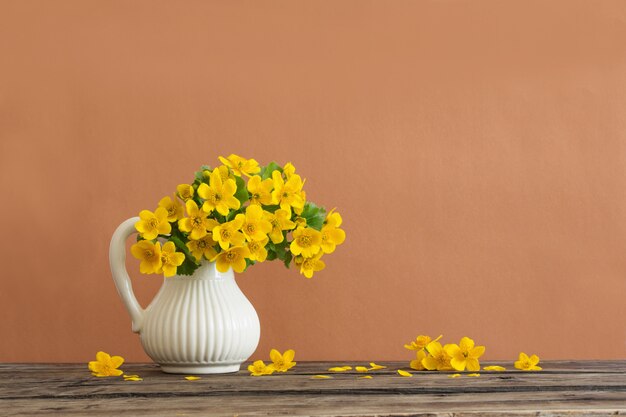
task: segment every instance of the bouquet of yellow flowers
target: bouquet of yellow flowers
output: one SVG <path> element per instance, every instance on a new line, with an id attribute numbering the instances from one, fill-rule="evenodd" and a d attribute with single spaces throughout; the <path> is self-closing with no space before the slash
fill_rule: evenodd
<path id="1" fill-rule="evenodd" d="M 231 154 L 228 158 L 218 157 L 223 164 L 215 168 L 204 166 L 196 173 L 194 183 L 178 185 L 176 193 L 161 199 L 155 211 L 143 210 L 139 213 L 140 220 L 135 224 L 139 239 L 131 248 L 132 255 L 140 261 L 140 273 L 163 273 L 165 277 L 193 274 L 203 260 L 215 261 L 218 270 L 225 273 L 230 268 L 241 273 L 250 265 L 268 260 L 280 259 L 288 269 L 293 261 L 300 269 L 300 273 L 309 278 L 326 266 L 321 256 L 334 252 L 335 248 L 345 240 L 345 231 L 339 228 L 343 219 L 334 209 L 327 213 L 325 209 L 307 200 L 302 180 L 291 163 L 280 166 L 274 162 L 262 167 L 253 159 L 247 159 Z"/>

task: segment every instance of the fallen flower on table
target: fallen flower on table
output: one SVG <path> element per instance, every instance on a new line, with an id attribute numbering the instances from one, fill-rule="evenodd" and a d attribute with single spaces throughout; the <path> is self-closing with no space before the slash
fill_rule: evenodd
<path id="1" fill-rule="evenodd" d="M 297 362 L 293 362 L 295 355 L 295 351 L 292 349 L 286 350 L 282 355 L 277 349 L 272 349 L 270 352 L 270 358 L 274 364 L 271 364 L 276 372 L 285 372 L 295 366 Z"/>
<path id="2" fill-rule="evenodd" d="M 193 381 L 201 379 L 201 377 L 195 376 L 185 376 L 184 378 L 189 381 Z"/>
<path id="3" fill-rule="evenodd" d="M 441 344 L 437 341 L 433 341 L 427 345 L 426 349 L 430 354 L 422 360 L 423 367 L 429 370 L 435 370 L 439 371 L 452 370 L 451 361 L 451 357 L 444 349 Z"/>
<path id="4" fill-rule="evenodd" d="M 124 377 L 124 380 L 127 381 L 143 381 L 143 378 L 141 378 L 137 376 L 132 376 L 128 377 Z"/>
<path id="5" fill-rule="evenodd" d="M 372 363 L 371 361 L 369 370 L 378 370 L 387 368 L 387 366 L 380 365 L 373 362 Z"/>
<path id="6" fill-rule="evenodd" d="M 493 365 L 495 366 L 489 366 L 483 367 L 483 370 L 488 371 L 504 371 L 507 369 L 501 366 Z"/>
<path id="7" fill-rule="evenodd" d="M 355 369 L 357 372 L 368 372 L 369 369 L 367 367 L 361 366 L 356 366 Z"/>
<path id="8" fill-rule="evenodd" d="M 468 377 L 479 377 L 480 375 L 480 373 L 470 373 L 472 374 L 467 374 Z"/>
<path id="9" fill-rule="evenodd" d="M 96 353 L 96 361 L 90 361 L 88 366 L 91 371 L 93 376 L 100 377 L 119 376 L 123 374 L 123 370 L 117 369 L 124 363 L 124 359 L 120 356 L 111 356 L 107 353 L 100 351 Z"/>
<path id="10" fill-rule="evenodd" d="M 313 379 L 331 379 L 332 377 L 333 376 L 323 375 L 314 375 L 310 378 Z"/>
<path id="11" fill-rule="evenodd" d="M 543 369 L 538 366 L 540 359 L 537 355 L 533 355 L 529 356 L 523 352 L 520 352 L 518 361 L 514 363 L 515 368 L 525 371 L 539 371 Z"/>
<path id="12" fill-rule="evenodd" d="M 485 346 L 475 346 L 473 340 L 468 337 L 463 337 L 459 343 L 459 345 L 453 344 L 449 344 L 445 345 L 444 350 L 451 358 L 450 364 L 456 371 L 463 371 L 466 369 L 469 371 L 476 371 L 480 370 L 479 358 L 485 353 Z"/>
<path id="13" fill-rule="evenodd" d="M 461 374 L 458 373 L 454 374 L 448 375 L 449 378 L 457 378 L 461 376 Z"/>
<path id="14" fill-rule="evenodd" d="M 271 375 L 275 370 L 273 365 L 267 365 L 261 360 L 256 360 L 253 364 L 249 365 L 247 369 L 251 374 L 251 376 L 258 376 Z"/>
<path id="15" fill-rule="evenodd" d="M 363 376 L 359 376 L 356 378 L 363 379 L 370 379 L 374 378 L 370 375 L 365 375 Z"/>
<path id="16" fill-rule="evenodd" d="M 351 367 L 332 367 L 327 370 L 330 372 L 344 372 L 351 369 Z M 347 369 L 348 368 L 350 369 Z"/>
<path id="17" fill-rule="evenodd" d="M 426 347 L 428 344 L 432 342 L 437 341 L 443 337 L 443 335 L 438 336 L 436 339 L 432 340 L 430 336 L 424 335 L 418 335 L 415 341 L 411 341 L 409 344 L 405 344 L 404 347 L 409 350 L 416 350 L 418 351 Z"/>
<path id="18" fill-rule="evenodd" d="M 397 370 L 397 372 L 400 376 L 405 377 L 411 377 L 414 375 L 409 372 L 402 370 Z"/>

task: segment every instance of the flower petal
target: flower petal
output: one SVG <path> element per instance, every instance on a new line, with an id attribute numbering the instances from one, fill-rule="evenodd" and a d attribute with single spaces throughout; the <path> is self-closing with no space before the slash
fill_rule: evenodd
<path id="1" fill-rule="evenodd" d="M 507 369 L 501 366 L 493 365 L 495 366 L 489 366 L 483 367 L 483 370 L 488 371 L 504 371 Z"/>
<path id="2" fill-rule="evenodd" d="M 409 372 L 402 370 L 397 370 L 397 372 L 400 376 L 405 377 L 412 377 L 413 375 Z"/>
<path id="3" fill-rule="evenodd" d="M 457 373 L 455 374 L 451 374 L 447 376 L 450 378 L 457 378 L 461 376 L 461 374 Z"/>
<path id="4" fill-rule="evenodd" d="M 368 372 L 368 368 L 367 368 L 363 366 L 356 366 L 355 369 L 357 372 Z"/>
<path id="5" fill-rule="evenodd" d="M 363 376 L 359 376 L 356 378 L 363 379 L 370 379 L 374 378 L 370 375 L 365 375 Z"/>
<path id="6" fill-rule="evenodd" d="M 332 376 L 324 375 L 314 375 L 310 378 L 313 379 L 328 379 L 332 378 Z"/>
<path id="7" fill-rule="evenodd" d="M 201 379 L 201 377 L 195 376 L 185 376 L 185 379 L 189 381 L 193 381 Z"/>
<path id="8" fill-rule="evenodd" d="M 472 374 L 467 374 L 468 377 L 478 377 L 481 375 L 478 373 L 470 373 Z"/>
<path id="9" fill-rule="evenodd" d="M 292 349 L 290 349 L 285 352 L 284 353 L 282 356 L 284 362 L 288 363 L 292 362 L 295 356 L 295 351 Z"/>

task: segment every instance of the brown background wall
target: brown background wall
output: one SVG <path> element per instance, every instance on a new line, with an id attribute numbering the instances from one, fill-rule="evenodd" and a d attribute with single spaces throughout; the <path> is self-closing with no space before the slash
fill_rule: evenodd
<path id="1" fill-rule="evenodd" d="M 444 334 L 447 342 L 468 335 L 487 346 L 486 359 L 513 359 L 521 349 L 548 358 L 624 358 L 626 335 L 626 5 L 623 1 L 472 1 L 374 2 L 34 1 L 0 1 L 0 217 L 2 221 L 0 308 L 0 361 L 88 361 L 99 348 L 134 361 L 146 360 L 110 278 L 107 256 L 110 235 L 120 222 L 155 204 L 178 184 L 190 180 L 199 164 L 217 164 L 217 156 L 237 153 L 263 162 L 293 162 L 306 180 L 309 199 L 328 206 L 337 206 L 344 217 L 347 242 L 328 258 L 328 268 L 310 281 L 276 264 L 259 265 L 237 279 L 261 315 L 262 339 L 256 358 L 266 357 L 271 347 L 296 349 L 296 359 L 411 359 L 401 346 L 419 333 Z M 160 285 L 160 278 L 133 273 L 135 286 L 145 306 Z"/>

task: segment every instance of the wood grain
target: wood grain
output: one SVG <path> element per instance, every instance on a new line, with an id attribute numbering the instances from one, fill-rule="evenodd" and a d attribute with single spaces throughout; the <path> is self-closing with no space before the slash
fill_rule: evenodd
<path id="1" fill-rule="evenodd" d="M 128 382 L 120 378 L 93 378 L 84 364 L 0 364 L 0 416 L 48 415 L 82 416 L 87 415 L 166 416 L 211 416 L 234 415 L 245 416 L 292 415 L 327 416 L 483 416 L 506 415 L 526 416 L 578 415 L 626 415 L 626 361 L 553 361 L 544 364 L 544 371 L 528 373 L 515 370 L 500 372 L 482 372 L 480 377 L 448 378 L 449 373 L 415 372 L 411 379 L 396 375 L 396 369 L 407 369 L 406 362 L 383 363 L 388 369 L 368 372 L 374 379 L 358 379 L 362 374 L 352 371 L 332 375 L 333 379 L 311 379 L 314 374 L 329 374 L 326 370 L 332 366 L 362 363 L 299 363 L 291 372 L 265 377 L 251 377 L 244 371 L 235 374 L 203 376 L 198 381 L 187 381 L 180 375 L 163 374 L 155 364 L 128 364 L 123 367 L 125 373 L 142 375 L 144 381 Z"/>

